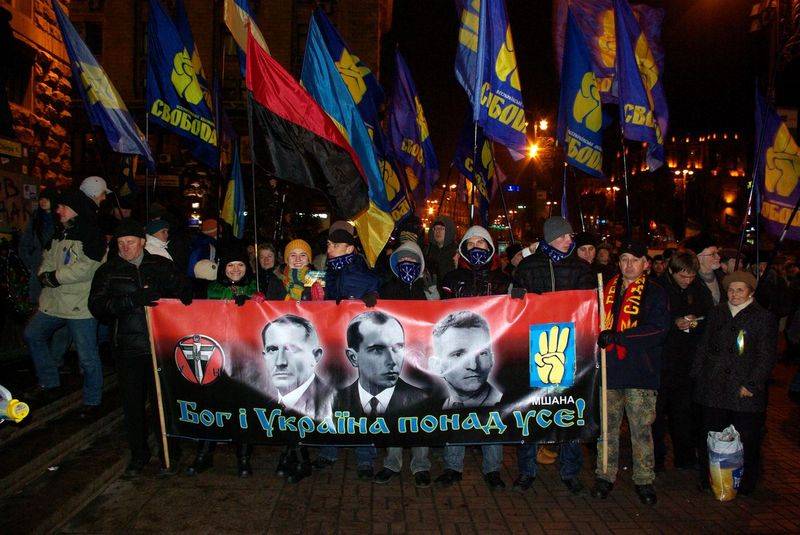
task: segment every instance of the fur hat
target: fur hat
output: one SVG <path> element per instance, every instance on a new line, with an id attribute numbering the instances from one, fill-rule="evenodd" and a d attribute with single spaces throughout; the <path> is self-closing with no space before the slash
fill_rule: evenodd
<path id="1" fill-rule="evenodd" d="M 218 265 L 208 259 L 204 259 L 197 262 L 194 267 L 194 272 L 195 278 L 203 280 L 214 281 L 217 279 Z"/>

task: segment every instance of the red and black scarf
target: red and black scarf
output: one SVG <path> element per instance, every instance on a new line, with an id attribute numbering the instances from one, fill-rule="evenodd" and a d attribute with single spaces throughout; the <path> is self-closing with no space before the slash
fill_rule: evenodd
<path id="1" fill-rule="evenodd" d="M 616 332 L 621 332 L 637 326 L 648 275 L 643 273 L 626 287 L 623 294 L 621 282 L 621 275 L 614 276 L 606 287 L 604 293 L 604 329 L 610 329 Z M 617 344 L 611 344 L 605 349 L 609 351 L 616 350 L 618 360 L 624 360 L 627 355 L 627 350 L 624 346 Z"/>

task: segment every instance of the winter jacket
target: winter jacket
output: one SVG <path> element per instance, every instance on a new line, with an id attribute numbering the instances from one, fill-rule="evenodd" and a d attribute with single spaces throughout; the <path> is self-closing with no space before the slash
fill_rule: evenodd
<path id="1" fill-rule="evenodd" d="M 607 383 L 609 389 L 645 389 L 658 390 L 660 384 L 662 351 L 665 338 L 669 330 L 670 322 L 669 303 L 666 291 L 655 281 L 647 280 L 642 298 L 636 326 L 625 330 L 618 334 L 620 344 L 626 348 L 627 353 L 624 359 L 619 359 L 616 350 L 607 350 Z M 622 300 L 622 291 L 617 299 Z M 616 308 L 622 303 L 615 303 Z"/>
<path id="2" fill-rule="evenodd" d="M 662 275 L 653 279 L 666 290 L 669 299 L 670 319 L 670 327 L 666 337 L 662 354 L 663 367 L 662 378 L 669 376 L 681 380 L 688 379 L 687 375 L 693 363 L 696 347 L 707 325 L 708 314 L 714 306 L 711 293 L 707 286 L 697 278 L 685 289 L 680 288 L 668 271 Z M 706 318 L 698 322 L 698 326 L 687 333 L 679 329 L 674 322 L 678 319 L 689 315 Z"/>
<path id="3" fill-rule="evenodd" d="M 694 399 L 701 405 L 740 412 L 765 412 L 767 400 L 767 383 L 776 361 L 778 329 L 776 318 L 759 304 L 754 301 L 733 317 L 727 303 L 722 303 L 711 310 L 708 316 L 706 329 L 698 346 L 691 371 L 691 376 L 695 381 Z M 752 393 L 753 397 L 743 398 L 738 395 L 742 385 Z"/>
<path id="4" fill-rule="evenodd" d="M 559 262 L 554 262 L 540 247 L 536 252 L 523 259 L 517 267 L 514 276 L 514 288 L 525 288 L 527 292 L 542 293 L 554 291 L 597 288 L 596 276 L 592 274 L 589 264 L 581 260 L 574 252 Z"/>
<path id="5" fill-rule="evenodd" d="M 368 267 L 362 256 L 356 254 L 352 263 L 338 270 L 334 270 L 330 266 L 326 269 L 325 278 L 325 300 L 360 299 L 368 293 L 377 293 L 379 289 L 379 279 Z"/>
<path id="6" fill-rule="evenodd" d="M 441 282 L 441 293 L 442 299 L 453 298 L 508 294 L 511 278 L 500 269 L 491 270 L 491 260 L 494 256 L 495 250 L 491 236 L 483 227 L 473 226 L 465 232 L 464 236 L 459 244 L 458 251 L 469 267 L 460 267 L 448 273 Z M 475 266 L 469 265 L 466 247 L 467 240 L 477 234 L 489 243 L 490 249 L 490 259 L 484 266 Z"/>
<path id="7" fill-rule="evenodd" d="M 255 279 L 251 279 L 244 284 L 234 284 L 230 283 L 226 284 L 216 281 L 212 282 L 208 287 L 207 292 L 208 299 L 223 300 L 230 300 L 239 295 L 243 295 L 249 298 L 257 292 Z"/>
<path id="8" fill-rule="evenodd" d="M 159 239 L 151 235 L 147 235 L 146 240 L 145 249 L 151 254 L 159 255 L 168 259 L 169 260 L 173 260 L 168 250 L 168 244 Z"/>
<path id="9" fill-rule="evenodd" d="M 389 263 L 393 275 L 381 288 L 380 295 L 382 299 L 403 300 L 426 300 L 427 298 L 425 291 L 426 284 L 424 275 L 426 266 L 424 256 L 420 248 L 415 242 L 407 241 L 400 245 L 390 256 Z M 397 268 L 397 264 L 401 258 L 409 254 L 418 257 L 421 265 L 420 274 L 410 285 L 401 280 Z"/>
<path id="10" fill-rule="evenodd" d="M 286 293 L 283 283 L 278 275 L 276 274 L 274 269 L 265 270 L 258 265 L 258 279 L 260 290 L 264 295 L 266 300 L 284 300 Z"/>
<path id="11" fill-rule="evenodd" d="M 456 238 L 456 226 L 451 218 L 444 216 L 439 216 L 432 223 L 428 235 L 428 244 L 425 248 L 424 253 L 425 260 L 429 272 L 439 287 L 446 274 L 455 269 L 454 257 L 457 251 L 458 245 L 455 240 Z M 437 245 L 433 238 L 433 227 L 438 223 L 445 225 L 445 238 L 441 246 Z"/>
<path id="12" fill-rule="evenodd" d="M 38 273 L 54 272 L 60 286 L 43 288 L 39 300 L 39 310 L 45 314 L 66 319 L 87 319 L 92 317 L 88 307 L 88 299 L 93 276 L 101 264 L 106 248 L 99 230 L 93 223 L 92 215 L 88 210 L 88 205 L 81 203 L 78 207 L 78 215 L 68 222 L 66 227 L 60 236 L 53 239 L 49 247 L 43 254 L 42 262 Z"/>
<path id="13" fill-rule="evenodd" d="M 187 299 L 191 297 L 191 285 L 188 279 L 178 271 L 174 263 L 163 257 L 145 252 L 139 267 L 116 255 L 110 258 L 97 272 L 92 283 L 89 298 L 89 307 L 93 315 L 102 321 L 108 322 L 112 325 L 111 333 L 113 345 L 118 354 L 149 354 L 150 347 L 144 307 L 135 305 L 132 300 L 132 294 L 145 286 L 155 289 L 162 297 Z"/>

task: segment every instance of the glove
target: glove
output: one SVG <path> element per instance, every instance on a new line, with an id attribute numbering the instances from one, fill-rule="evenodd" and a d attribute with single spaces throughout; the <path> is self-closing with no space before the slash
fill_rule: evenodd
<path id="1" fill-rule="evenodd" d="M 249 298 L 253 301 L 257 303 L 262 303 L 266 301 L 265 297 L 262 293 L 258 292 L 256 292 Z"/>
<path id="2" fill-rule="evenodd" d="M 161 297 L 159 292 L 152 288 L 146 287 L 138 290 L 131 295 L 131 299 L 134 305 L 139 306 L 156 306 L 156 301 Z"/>
<path id="3" fill-rule="evenodd" d="M 188 306 L 192 304 L 193 298 L 191 292 L 186 292 L 184 295 L 180 296 L 180 300 L 183 305 Z"/>
<path id="4" fill-rule="evenodd" d="M 611 330 L 604 330 L 599 334 L 597 343 L 600 348 L 604 349 L 612 344 L 617 344 L 619 341 L 619 334 Z"/>
<path id="5" fill-rule="evenodd" d="M 234 300 L 236 304 L 236 305 L 240 307 L 244 305 L 248 298 L 246 295 L 240 294 L 238 294 L 234 296 Z"/>
<path id="6" fill-rule="evenodd" d="M 60 284 L 56 277 L 55 271 L 50 271 L 48 272 L 44 272 L 39 275 L 38 278 L 40 282 L 43 287 L 55 288 L 60 286 Z"/>
<path id="7" fill-rule="evenodd" d="M 325 295 L 324 288 L 321 283 L 318 281 L 311 286 L 310 290 L 311 300 L 314 301 L 321 301 L 325 299 Z"/>
<path id="8" fill-rule="evenodd" d="M 510 294 L 513 299 L 524 299 L 525 296 L 527 292 L 524 288 L 515 288 L 517 287 L 511 289 L 511 294 Z"/>
<path id="9" fill-rule="evenodd" d="M 369 292 L 362 297 L 362 301 L 363 301 L 367 308 L 374 308 L 377 303 L 377 293 L 373 292 Z"/>

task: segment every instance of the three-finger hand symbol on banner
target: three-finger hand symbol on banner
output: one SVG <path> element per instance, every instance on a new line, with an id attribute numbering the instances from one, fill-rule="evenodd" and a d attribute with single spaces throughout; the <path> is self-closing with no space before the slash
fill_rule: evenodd
<path id="1" fill-rule="evenodd" d="M 531 386 L 545 387 L 552 386 L 569 386 L 574 382 L 575 362 L 574 325 L 570 323 L 557 324 L 533 325 L 530 332 L 530 350 L 531 354 L 530 371 Z"/>

